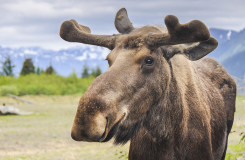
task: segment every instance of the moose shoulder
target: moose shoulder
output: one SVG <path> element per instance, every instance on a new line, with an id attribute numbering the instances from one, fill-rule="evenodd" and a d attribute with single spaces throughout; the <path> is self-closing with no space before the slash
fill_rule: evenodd
<path id="1" fill-rule="evenodd" d="M 217 41 L 211 37 L 208 29 L 202 22 L 195 20 L 185 24 L 180 24 L 176 16 L 170 15 L 165 18 L 166 28 L 155 26 L 146 26 L 139 28 L 135 28 L 130 21 L 124 8 L 118 11 L 115 20 L 115 25 L 120 34 L 112 35 L 92 35 L 89 28 L 79 24 L 74 20 L 66 21 L 61 25 L 60 36 L 66 41 L 83 43 L 106 47 L 111 50 L 107 57 L 110 68 L 106 72 L 96 78 L 82 97 L 79 103 L 71 134 L 72 138 L 77 141 L 100 142 L 105 142 L 114 137 L 116 144 L 123 144 L 130 140 L 129 160 L 161 160 L 165 159 L 178 160 L 186 159 L 193 160 L 213 160 L 224 159 L 226 151 L 228 137 L 233 123 L 235 108 L 236 86 L 233 80 L 221 65 L 211 58 L 202 58 L 217 47 Z"/>

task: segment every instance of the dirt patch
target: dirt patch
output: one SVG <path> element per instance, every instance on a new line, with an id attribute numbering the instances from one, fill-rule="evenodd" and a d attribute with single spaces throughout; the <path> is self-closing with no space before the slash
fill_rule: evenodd
<path id="1" fill-rule="evenodd" d="M 124 146 L 115 146 L 110 142 L 102 144 L 98 143 L 94 143 L 76 142 L 71 139 L 70 132 L 80 96 L 25 96 L 25 99 L 33 100 L 38 103 L 35 105 L 22 103 L 7 97 L 0 97 L 0 104 L 4 102 L 6 105 L 10 104 L 16 106 L 22 110 L 35 112 L 31 115 L 21 116 L 4 116 L 0 117 L 0 159 L 3 160 L 51 160 L 82 160 L 117 159 L 125 159 L 128 151 L 128 144 Z"/>

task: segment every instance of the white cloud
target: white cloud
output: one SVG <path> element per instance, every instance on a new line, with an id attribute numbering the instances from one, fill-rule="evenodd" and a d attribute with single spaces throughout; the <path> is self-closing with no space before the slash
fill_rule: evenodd
<path id="1" fill-rule="evenodd" d="M 87 59 L 87 52 L 86 52 L 81 56 L 79 56 L 74 59 L 76 59 L 80 61 L 83 61 Z"/>
<path id="2" fill-rule="evenodd" d="M 116 11 L 122 7 L 127 8 L 129 16 L 134 25 L 139 26 L 150 24 L 159 24 L 164 25 L 163 18 L 168 14 L 173 14 L 179 17 L 181 23 L 187 22 L 193 19 L 198 19 L 206 23 L 208 27 L 212 27 L 228 29 L 240 30 L 245 27 L 245 0 L 239 0 L 234 1 L 224 0 L 208 0 L 204 1 L 198 0 L 174 0 L 170 1 L 154 0 L 134 0 L 136 1 L 126 0 L 119 1 L 111 0 L 93 0 L 89 1 L 85 0 L 51 0 L 10 0 L 8 1 L 0 0 L 0 45 L 11 46 L 38 46 L 46 48 L 56 49 L 65 48 L 78 45 L 78 43 L 69 43 L 62 40 L 59 36 L 59 29 L 62 22 L 68 19 L 75 19 L 80 23 L 89 26 L 94 34 L 110 34 L 117 33 L 113 23 Z"/>
<path id="3" fill-rule="evenodd" d="M 96 59 L 97 58 L 97 54 L 92 52 L 93 53 L 89 53 L 90 60 L 91 59 Z"/>
<path id="4" fill-rule="evenodd" d="M 24 49 L 24 54 L 27 55 L 37 55 L 38 53 L 37 52 L 32 50 L 26 49 L 25 51 Z"/>

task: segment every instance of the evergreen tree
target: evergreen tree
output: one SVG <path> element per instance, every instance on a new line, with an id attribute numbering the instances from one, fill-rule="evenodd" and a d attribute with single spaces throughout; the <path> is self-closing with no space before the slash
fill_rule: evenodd
<path id="1" fill-rule="evenodd" d="M 53 67 L 52 66 L 51 64 L 50 66 L 46 68 L 45 73 L 48 74 L 55 74 L 55 71 Z"/>
<path id="2" fill-rule="evenodd" d="M 14 75 L 13 72 L 13 68 L 16 66 L 12 64 L 12 61 L 9 55 L 4 62 L 2 64 L 2 70 L 3 70 L 1 74 L 7 76 L 13 76 Z"/>
<path id="3" fill-rule="evenodd" d="M 96 71 L 96 77 L 100 75 L 101 75 L 102 72 L 99 66 L 97 66 Z"/>
<path id="4" fill-rule="evenodd" d="M 89 75 L 93 75 L 91 76 L 96 77 L 96 71 L 93 67 L 91 74 Z"/>
<path id="5" fill-rule="evenodd" d="M 4 75 L 2 71 L 0 71 L 0 77 Z"/>
<path id="6" fill-rule="evenodd" d="M 23 64 L 22 69 L 20 74 L 23 75 L 32 74 L 30 73 L 35 73 L 35 68 L 33 64 L 33 62 L 31 58 L 26 58 Z"/>
<path id="7" fill-rule="evenodd" d="M 35 73 L 38 75 L 42 74 L 41 73 L 41 68 L 39 67 L 38 66 Z"/>
<path id="8" fill-rule="evenodd" d="M 88 77 L 89 75 L 89 69 L 87 65 L 85 64 L 83 67 L 82 78 Z"/>
<path id="9" fill-rule="evenodd" d="M 97 69 L 92 69 L 92 71 L 91 75 L 95 77 L 99 76 L 101 73 L 102 73 L 100 68 L 99 67 L 98 65 L 96 68 Z"/>

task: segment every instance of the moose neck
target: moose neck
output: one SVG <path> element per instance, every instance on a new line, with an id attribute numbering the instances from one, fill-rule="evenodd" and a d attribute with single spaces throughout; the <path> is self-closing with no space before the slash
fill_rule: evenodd
<path id="1" fill-rule="evenodd" d="M 170 85 L 161 100 L 156 104 L 149 111 L 147 115 L 147 121 L 144 122 L 144 125 L 149 132 L 151 134 L 154 141 L 159 142 L 165 141 L 171 139 L 171 138 L 175 132 L 174 132 L 177 128 L 175 127 L 179 126 L 183 116 L 183 112 L 180 101 L 178 100 L 179 96 L 178 90 L 174 84 L 175 83 L 176 83 L 174 79 L 172 79 Z"/>
<path id="2" fill-rule="evenodd" d="M 178 83 L 178 77 L 175 76 L 174 71 L 176 66 L 169 61 L 171 76 L 168 86 L 164 89 L 164 93 L 159 101 L 154 105 L 151 108 L 148 112 L 144 122 L 143 123 L 144 128 L 141 128 L 139 131 L 131 140 L 129 155 L 129 159 L 136 160 L 141 159 L 139 160 L 159 159 L 160 156 L 163 159 L 181 159 L 176 152 L 176 147 L 178 148 L 182 138 L 182 136 L 186 129 L 185 122 L 185 117 L 187 114 L 184 108 L 183 103 L 183 97 L 180 89 Z"/>

